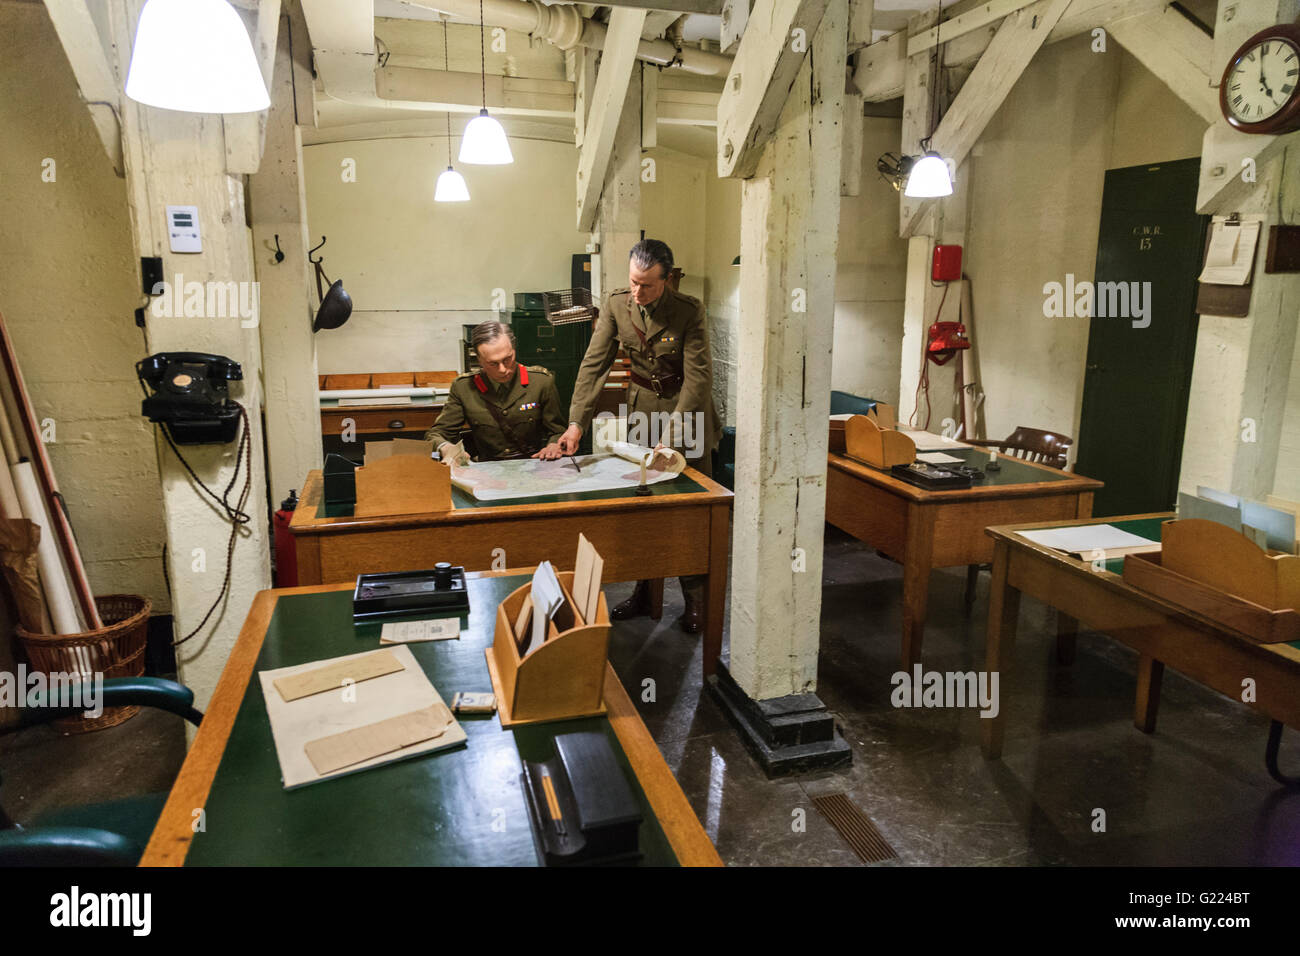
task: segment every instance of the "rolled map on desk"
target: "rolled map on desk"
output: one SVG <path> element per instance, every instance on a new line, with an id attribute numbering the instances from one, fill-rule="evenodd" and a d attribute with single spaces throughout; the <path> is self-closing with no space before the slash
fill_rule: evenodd
<path id="1" fill-rule="evenodd" d="M 605 446 L 609 452 L 580 457 L 577 469 L 569 458 L 547 461 L 532 458 L 490 462 L 479 462 L 451 468 L 451 484 L 481 501 L 512 499 L 634 488 L 641 484 L 644 464 L 646 485 L 673 479 L 679 476 L 686 466 L 685 458 L 678 452 L 665 448 L 656 450 L 625 442 L 613 442 Z"/>

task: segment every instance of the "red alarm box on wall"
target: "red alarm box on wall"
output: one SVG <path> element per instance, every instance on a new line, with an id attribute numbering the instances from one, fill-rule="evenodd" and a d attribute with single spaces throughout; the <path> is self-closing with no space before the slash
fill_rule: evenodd
<path id="1" fill-rule="evenodd" d="M 932 267 L 932 281 L 956 281 L 962 278 L 962 247 L 958 245 L 952 245 L 936 244 L 934 248 Z"/>

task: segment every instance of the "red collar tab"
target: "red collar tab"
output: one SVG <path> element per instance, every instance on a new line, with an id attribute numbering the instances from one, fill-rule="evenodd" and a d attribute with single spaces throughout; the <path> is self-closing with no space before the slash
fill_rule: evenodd
<path id="1" fill-rule="evenodd" d="M 486 384 L 483 380 L 481 374 L 476 374 L 473 379 L 475 386 L 481 393 L 485 394 L 488 392 L 488 388 Z"/>
<path id="2" fill-rule="evenodd" d="M 528 384 L 528 375 L 526 367 L 522 364 L 518 366 L 520 384 L 527 387 Z"/>

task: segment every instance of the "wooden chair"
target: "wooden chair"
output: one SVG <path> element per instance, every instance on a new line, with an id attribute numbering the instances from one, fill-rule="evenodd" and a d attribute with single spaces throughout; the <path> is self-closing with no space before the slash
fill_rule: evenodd
<path id="1" fill-rule="evenodd" d="M 990 448 L 997 448 L 1000 452 L 1024 460 L 1063 470 L 1066 466 L 1067 452 L 1074 442 L 1071 437 L 1057 433 L 1018 425 L 1011 435 L 1001 440 L 967 440 L 968 444 Z M 964 599 L 968 609 L 973 604 L 980 565 L 968 565 Z"/>
<path id="2" fill-rule="evenodd" d="M 1011 435 L 1001 440 L 968 440 L 969 444 L 984 447 L 993 447 L 1004 453 L 1021 459 L 1059 469 L 1065 469 L 1068 449 L 1073 445 L 1073 438 L 1061 434 L 1018 425 Z"/>

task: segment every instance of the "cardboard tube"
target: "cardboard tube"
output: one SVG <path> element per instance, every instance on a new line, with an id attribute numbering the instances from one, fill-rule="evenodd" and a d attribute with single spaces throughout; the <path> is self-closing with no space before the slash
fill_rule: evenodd
<path id="1" fill-rule="evenodd" d="M 11 465 L 17 463 L 20 456 L 18 451 L 16 438 L 9 419 L 9 410 L 6 402 L 0 400 L 0 443 L 7 463 Z"/>
<path id="2" fill-rule="evenodd" d="M 20 519 L 25 517 L 18 499 L 17 493 L 9 467 L 0 466 L 0 509 L 3 513 L 3 517 L 7 519 Z"/>
<path id="3" fill-rule="evenodd" d="M 38 565 L 43 588 L 55 628 L 55 634 L 78 634 L 82 629 L 75 607 L 70 586 L 59 556 L 57 543 L 50 527 L 51 520 L 43 504 L 31 462 L 25 461 L 12 465 L 12 478 L 25 517 L 39 527 Z"/>

